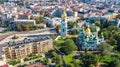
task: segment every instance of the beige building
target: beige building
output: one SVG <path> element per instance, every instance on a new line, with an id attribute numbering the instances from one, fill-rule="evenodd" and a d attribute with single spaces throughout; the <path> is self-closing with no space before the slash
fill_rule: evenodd
<path id="1" fill-rule="evenodd" d="M 14 24 L 14 25 L 18 25 L 27 24 L 36 25 L 36 24 L 35 20 L 23 19 L 13 19 L 15 20 L 10 22 Z"/>
<path id="2" fill-rule="evenodd" d="M 3 51 L 5 55 L 6 59 L 16 59 L 23 58 L 31 54 L 31 53 L 34 54 L 40 53 L 44 53 L 48 51 L 53 49 L 53 42 L 51 38 L 50 37 L 46 37 L 42 38 L 42 36 L 40 40 L 39 37 L 35 39 L 33 39 L 29 40 L 31 39 L 26 39 L 26 41 L 23 41 L 23 44 L 18 43 L 20 44 L 11 43 L 13 44 L 6 46 L 3 47 Z"/>
<path id="3" fill-rule="evenodd" d="M 115 18 L 117 17 L 115 16 L 119 15 L 115 13 L 111 15 L 110 14 L 108 19 L 111 20 Z"/>

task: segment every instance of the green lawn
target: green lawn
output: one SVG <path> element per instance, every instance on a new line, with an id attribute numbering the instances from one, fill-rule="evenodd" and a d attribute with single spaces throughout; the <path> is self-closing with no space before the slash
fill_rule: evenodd
<path id="1" fill-rule="evenodd" d="M 65 42 L 67 38 L 65 37 L 61 37 L 55 42 L 57 42 L 56 46 L 58 49 L 61 48 L 63 42 L 64 43 Z M 76 37 L 72 36 L 74 37 L 69 38 L 72 39 L 74 42 L 76 39 Z"/>
<path id="2" fill-rule="evenodd" d="M 112 61 L 112 57 L 108 55 L 104 56 L 100 59 L 100 62 L 105 63 L 111 62 Z"/>
<path id="3" fill-rule="evenodd" d="M 64 59 L 67 65 L 69 63 L 73 60 L 72 57 L 73 59 L 73 54 L 68 55 L 64 56 Z"/>
<path id="4" fill-rule="evenodd" d="M 57 43 L 64 43 L 67 38 L 65 37 L 60 37 L 57 41 Z M 72 39 L 74 41 L 76 39 L 76 35 L 74 35 L 69 39 Z"/>
<path id="5" fill-rule="evenodd" d="M 103 56 L 100 60 L 100 62 L 105 63 L 111 62 L 112 61 L 114 57 L 120 57 L 120 54 L 116 53 L 118 54 L 114 54 Z"/>
<path id="6" fill-rule="evenodd" d="M 56 41 L 59 43 L 64 43 L 66 39 L 65 37 L 61 37 Z"/>
<path id="7" fill-rule="evenodd" d="M 67 64 L 71 62 L 73 59 L 72 59 L 74 54 L 73 53 L 69 55 L 65 55 L 64 58 L 64 59 Z M 59 48 L 63 45 L 61 44 L 65 42 L 67 38 L 63 37 L 59 38 L 57 41 L 57 43 L 60 43 L 57 45 L 60 45 L 56 47 Z M 71 38 L 69 38 L 75 40 L 77 38 L 73 37 Z"/>

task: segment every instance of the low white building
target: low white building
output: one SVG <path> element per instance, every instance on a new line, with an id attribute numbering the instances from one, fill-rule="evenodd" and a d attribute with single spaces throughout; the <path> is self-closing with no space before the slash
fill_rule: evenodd
<path id="1" fill-rule="evenodd" d="M 14 29 L 15 31 L 16 26 L 19 25 L 29 24 L 32 25 L 36 25 L 36 24 L 35 20 L 23 19 L 15 19 L 12 21 L 10 21 L 9 25 L 11 29 Z"/>
<path id="2" fill-rule="evenodd" d="M 52 26 L 59 25 L 61 24 L 61 18 L 56 17 L 52 18 L 45 17 L 44 20 L 46 22 Z M 75 21 L 80 17 L 75 17 L 71 16 L 66 18 L 68 19 L 66 20 L 71 21 Z"/>
<path id="3" fill-rule="evenodd" d="M 16 19 L 10 22 L 14 24 L 14 25 L 18 25 L 27 24 L 36 25 L 36 24 L 35 20 L 23 19 Z"/>

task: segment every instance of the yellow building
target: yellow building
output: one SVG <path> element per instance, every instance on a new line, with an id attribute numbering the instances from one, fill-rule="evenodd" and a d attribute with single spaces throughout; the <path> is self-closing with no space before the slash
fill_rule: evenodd
<path id="1" fill-rule="evenodd" d="M 109 15 L 109 20 L 111 20 L 115 18 L 117 17 L 115 16 L 119 15 L 115 13 L 111 15 Z"/>
<path id="2" fill-rule="evenodd" d="M 22 44 L 20 44 L 16 46 L 17 45 L 13 46 L 7 46 L 3 47 L 3 51 L 5 55 L 6 58 L 9 59 L 16 59 L 23 58 L 31 54 L 43 53 L 48 52 L 48 51 L 53 49 L 53 42 L 51 38 L 47 38 L 49 39 L 42 39 L 42 42 L 41 39 L 35 39 L 34 42 Z"/>

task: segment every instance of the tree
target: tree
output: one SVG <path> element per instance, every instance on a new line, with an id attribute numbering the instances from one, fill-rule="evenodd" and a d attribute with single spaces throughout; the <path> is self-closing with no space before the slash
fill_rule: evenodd
<path id="1" fill-rule="evenodd" d="M 11 65 L 15 65 L 21 62 L 19 61 L 21 60 L 9 60 L 7 63 Z"/>
<path id="2" fill-rule="evenodd" d="M 95 25 L 100 27 L 101 26 L 100 21 L 95 21 Z"/>
<path id="3" fill-rule="evenodd" d="M 53 58 L 53 59 L 56 64 L 59 64 L 63 62 L 61 61 L 62 59 L 60 55 L 58 55 Z"/>
<path id="4" fill-rule="evenodd" d="M 68 25 L 67 23 L 68 27 L 68 29 L 69 29 L 73 28 L 76 24 L 72 21 L 68 21 Z"/>
<path id="5" fill-rule="evenodd" d="M 57 33 L 59 33 L 60 27 L 60 25 L 57 25 L 56 28 Z"/>
<path id="6" fill-rule="evenodd" d="M 25 29 L 24 27 L 25 31 L 29 31 L 30 30 L 30 26 L 29 25 L 25 25 Z"/>
<path id="7" fill-rule="evenodd" d="M 99 55 L 97 55 L 89 53 L 83 53 L 82 55 L 81 53 L 82 64 L 83 62 L 83 67 L 91 67 L 91 65 L 92 65 L 96 66 L 99 61 L 99 57 L 100 59 Z"/>
<path id="8" fill-rule="evenodd" d="M 67 54 L 67 55 L 72 53 L 73 51 L 78 49 L 73 40 L 72 39 L 68 39 L 62 44 L 64 45 L 60 48 L 60 52 L 61 51 L 66 54 Z"/>
<path id="9" fill-rule="evenodd" d="M 110 53 L 112 49 L 112 47 L 107 43 L 104 42 L 100 43 L 100 44 L 98 48 L 98 49 L 100 52 L 100 53 L 102 56 L 110 54 Z"/>
<path id="10" fill-rule="evenodd" d="M 110 34 L 110 32 L 105 29 L 105 31 L 103 33 L 104 38 L 107 39 L 109 38 Z"/>
<path id="11" fill-rule="evenodd" d="M 75 59 L 73 59 L 71 63 L 75 66 L 73 67 L 81 67 L 82 63 L 83 62 Z"/>
<path id="12" fill-rule="evenodd" d="M 120 59 L 118 58 L 114 58 L 112 62 L 108 63 L 108 67 L 120 67 Z"/>
<path id="13" fill-rule="evenodd" d="M 108 26 L 108 27 L 103 29 L 103 34 L 106 40 L 106 42 L 113 46 L 116 46 L 117 49 L 115 50 L 120 50 L 120 46 L 119 48 L 120 44 L 120 28 L 116 26 L 112 25 Z"/>
<path id="14" fill-rule="evenodd" d="M 25 59 L 24 57 L 24 61 L 29 61 L 30 59 L 26 57 Z"/>
<path id="15" fill-rule="evenodd" d="M 42 63 L 46 65 L 48 64 L 49 60 L 47 58 L 43 58 L 43 59 Z"/>
<path id="16" fill-rule="evenodd" d="M 64 67 L 63 64 L 59 64 L 61 63 L 57 64 L 56 63 L 55 67 Z"/>
<path id="17" fill-rule="evenodd" d="M 85 48 L 85 53 L 89 52 L 88 51 L 88 48 Z"/>
<path id="18" fill-rule="evenodd" d="M 40 24 L 44 19 L 44 17 L 40 16 L 40 17 L 35 19 L 36 23 L 36 24 Z"/>
<path id="19" fill-rule="evenodd" d="M 70 63 L 66 65 L 68 66 L 66 67 L 75 67 L 74 64 Z"/>
<path id="20" fill-rule="evenodd" d="M 78 34 L 78 32 L 75 28 L 74 30 L 70 31 L 72 35 L 74 35 Z"/>
<path id="21" fill-rule="evenodd" d="M 116 17 L 116 18 L 120 19 L 120 15 L 119 13 Z"/>
<path id="22" fill-rule="evenodd" d="M 116 45 L 117 43 L 117 41 L 113 38 L 111 37 L 108 42 L 109 43 L 112 45 Z"/>
<path id="23" fill-rule="evenodd" d="M 17 25 L 16 28 L 18 31 L 22 31 L 22 29 L 21 25 Z"/>
<path id="24" fill-rule="evenodd" d="M 20 37 L 15 35 L 11 38 L 14 39 L 18 39 Z"/>
<path id="25" fill-rule="evenodd" d="M 51 54 L 53 58 L 54 57 L 58 56 L 56 52 L 54 50 Z"/>

